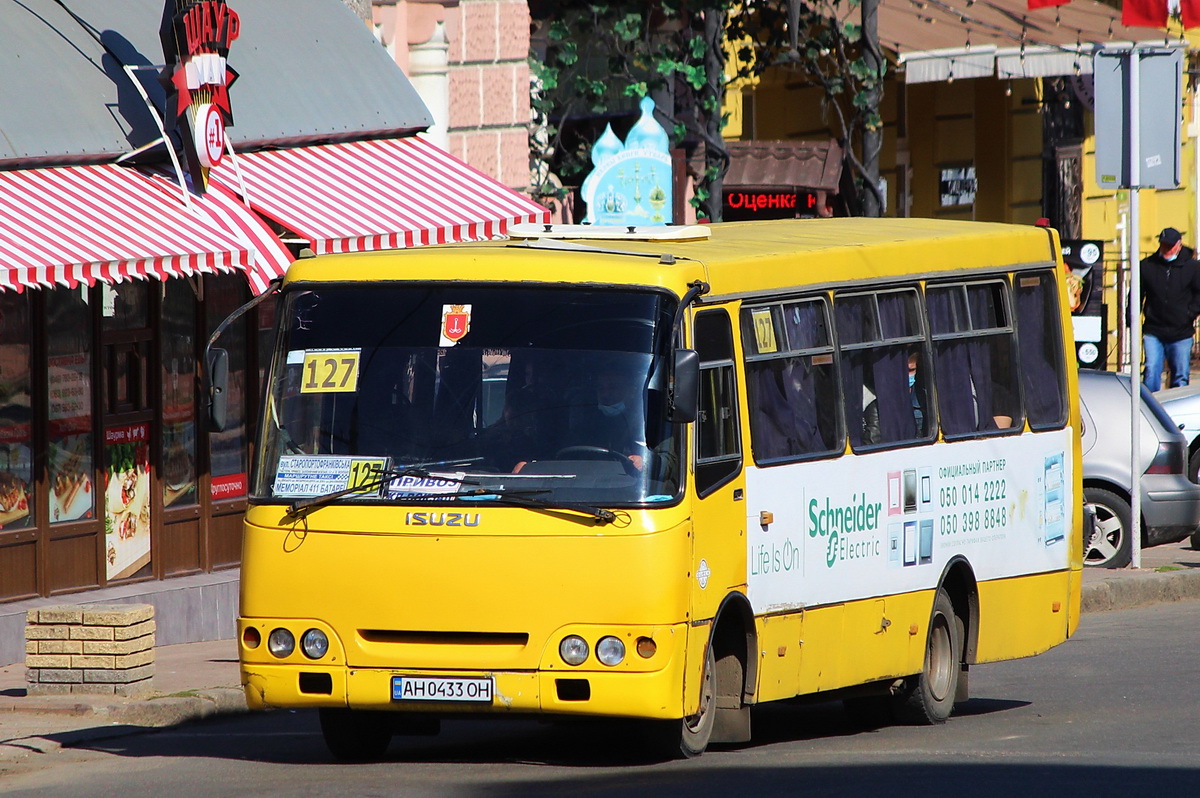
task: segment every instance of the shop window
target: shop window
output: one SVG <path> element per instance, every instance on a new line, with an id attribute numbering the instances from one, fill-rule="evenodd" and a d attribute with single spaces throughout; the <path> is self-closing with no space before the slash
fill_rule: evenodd
<path id="1" fill-rule="evenodd" d="M 32 492 L 32 443 L 30 343 L 30 318 L 27 294 L 4 292 L 0 294 L 0 530 L 31 526 L 35 523 Z"/>
<path id="2" fill-rule="evenodd" d="M 196 460 L 197 443 L 195 338 L 196 312 L 195 294 L 187 280 L 173 279 L 164 283 L 161 325 L 162 423 L 163 503 L 165 507 L 193 504 L 197 503 Z"/>
<path id="3" fill-rule="evenodd" d="M 211 475 L 210 490 L 212 500 L 217 501 L 245 496 L 248 488 L 247 469 L 247 361 L 248 339 L 246 322 L 244 317 L 225 330 L 215 345 L 227 352 L 229 360 L 228 381 L 228 418 L 225 430 L 208 434 Z M 223 275 L 205 280 L 206 333 L 209 337 L 219 324 L 249 298 L 245 280 L 239 275 Z"/>
<path id="4" fill-rule="evenodd" d="M 49 511 L 51 524 L 70 522 L 96 517 L 92 390 L 92 314 L 86 288 L 72 290 L 58 289 L 45 292 L 48 369 L 48 465 L 51 488 Z"/>

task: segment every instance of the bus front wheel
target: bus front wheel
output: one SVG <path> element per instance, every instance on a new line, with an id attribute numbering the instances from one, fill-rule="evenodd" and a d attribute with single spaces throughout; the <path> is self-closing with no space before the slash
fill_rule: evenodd
<path id="1" fill-rule="evenodd" d="M 705 751 L 712 736 L 716 712 L 716 660 L 711 645 L 707 651 L 702 679 L 700 703 L 697 713 L 679 720 L 642 722 L 643 735 L 641 739 L 646 746 L 646 752 L 653 756 L 671 759 L 697 757 Z"/>
<path id="2" fill-rule="evenodd" d="M 322 734 L 328 748 L 335 758 L 341 761 L 360 762 L 373 761 L 382 758 L 390 743 L 393 733 L 390 713 L 371 711 L 361 711 L 342 708 L 320 708 L 319 717 Z"/>
<path id="3" fill-rule="evenodd" d="M 930 620 L 923 669 L 920 674 L 907 680 L 903 691 L 895 697 L 893 708 L 897 719 L 911 724 L 928 725 L 943 723 L 949 718 L 954 704 L 961 667 L 963 627 L 956 617 L 953 605 L 948 594 L 939 588 L 936 595 Z"/>

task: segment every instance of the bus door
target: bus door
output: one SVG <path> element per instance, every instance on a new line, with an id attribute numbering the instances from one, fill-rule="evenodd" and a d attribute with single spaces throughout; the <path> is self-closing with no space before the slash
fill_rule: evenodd
<path id="1" fill-rule="evenodd" d="M 729 590 L 745 590 L 746 559 L 745 532 L 745 488 L 732 328 L 729 313 L 723 308 L 698 311 L 695 315 L 693 340 L 700 359 L 700 395 L 693 450 L 694 487 L 697 499 L 693 520 L 693 560 L 692 621 L 712 619 Z"/>

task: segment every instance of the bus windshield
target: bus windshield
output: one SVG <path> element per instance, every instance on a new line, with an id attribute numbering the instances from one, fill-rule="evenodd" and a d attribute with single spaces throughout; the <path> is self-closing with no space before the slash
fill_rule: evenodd
<path id="1" fill-rule="evenodd" d="M 298 288 L 284 294 L 279 315 L 281 327 L 268 385 L 253 495 L 258 500 L 288 502 L 363 487 L 336 499 L 345 502 L 405 503 L 475 501 L 509 493 L 547 502 L 623 505 L 674 501 L 680 490 L 680 436 L 668 419 L 666 385 L 675 297 L 665 293 L 632 290 L 379 283 Z"/>

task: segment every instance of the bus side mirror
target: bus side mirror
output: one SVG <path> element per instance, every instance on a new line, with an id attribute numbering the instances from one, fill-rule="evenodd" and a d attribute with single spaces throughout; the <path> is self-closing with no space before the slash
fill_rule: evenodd
<path id="1" fill-rule="evenodd" d="M 225 430 L 228 420 L 228 381 L 229 359 L 227 350 L 213 348 L 208 351 L 206 365 L 209 419 L 210 430 L 216 432 Z"/>
<path id="2" fill-rule="evenodd" d="M 699 358 L 696 350 L 682 349 L 676 351 L 674 358 L 673 389 L 671 399 L 670 421 L 676 423 L 689 423 L 696 420 L 698 413 L 699 387 Z"/>

